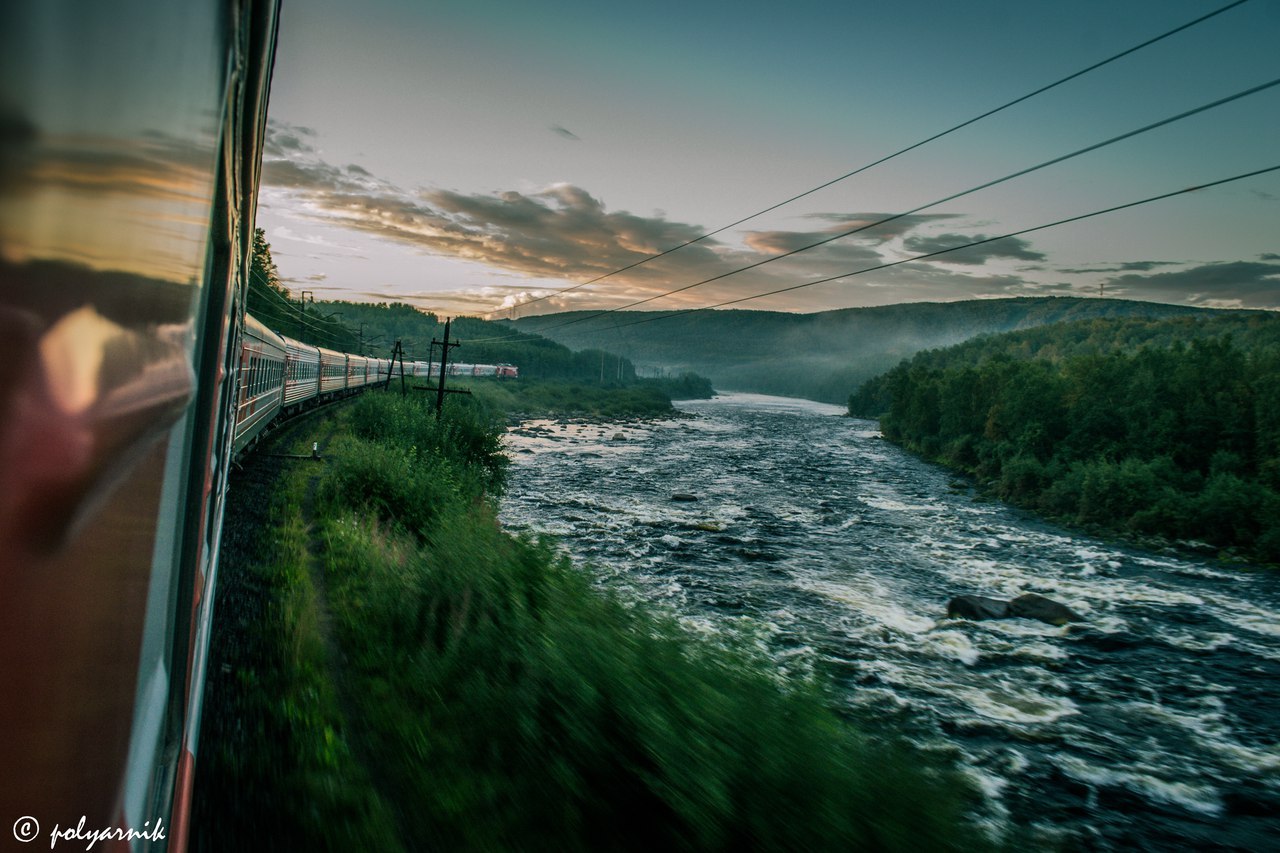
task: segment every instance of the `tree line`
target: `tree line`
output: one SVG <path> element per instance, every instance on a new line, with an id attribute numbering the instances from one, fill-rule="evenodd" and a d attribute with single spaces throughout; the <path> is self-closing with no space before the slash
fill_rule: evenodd
<path id="1" fill-rule="evenodd" d="M 1152 322 L 1130 319 L 1074 323 L 985 338 L 945 350 L 925 352 L 862 386 L 848 401 L 851 415 L 880 416 L 884 436 L 932 460 L 972 474 L 999 498 L 1082 526 L 1208 542 L 1270 562 L 1280 562 L 1280 318 L 1264 313 Z"/>
<path id="2" fill-rule="evenodd" d="M 644 368 L 659 366 L 675 372 L 690 370 L 709 377 L 718 388 L 795 396 L 842 404 L 852 389 L 926 348 L 954 344 L 982 335 L 1100 317 L 1141 317 L 1146 319 L 1212 314 L 1208 309 L 1111 299 L 1063 297 L 1027 297 L 853 308 L 804 314 L 730 309 L 672 315 L 665 311 L 629 311 L 592 319 L 594 312 L 570 312 L 522 318 L 512 324 L 522 331 L 545 335 L 574 348 L 602 348 L 626 354 Z M 662 322 L 645 325 L 631 324 L 660 318 Z"/>
<path id="3" fill-rule="evenodd" d="M 355 303 L 332 300 L 302 300 L 305 290 L 293 295 L 281 279 L 263 229 L 256 229 L 246 300 L 247 311 L 279 333 L 311 345 L 386 358 L 391 357 L 395 343 L 400 340 L 407 361 L 439 361 L 440 349 L 431 342 L 444 340 L 444 322 L 436 314 L 399 302 Z M 640 383 L 632 360 L 597 347 L 575 351 L 560 343 L 516 330 L 511 325 L 462 316 L 451 321 L 451 341 L 462 345 L 450 352 L 449 361 L 472 364 L 512 364 L 519 368 L 522 380 L 563 380 L 610 387 L 629 387 Z M 711 396 L 710 383 L 700 377 L 682 377 L 671 390 L 693 396 Z"/>

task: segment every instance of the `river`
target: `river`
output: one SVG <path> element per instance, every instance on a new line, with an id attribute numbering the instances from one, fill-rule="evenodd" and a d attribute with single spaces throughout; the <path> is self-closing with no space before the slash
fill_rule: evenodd
<path id="1" fill-rule="evenodd" d="M 875 422 L 842 417 L 838 407 L 787 398 L 732 394 L 676 404 L 686 418 L 618 426 L 534 420 L 510 431 L 506 439 L 513 461 L 500 517 L 507 528 L 552 534 L 612 587 L 670 608 L 695 630 L 749 629 L 783 670 L 818 667 L 832 675 L 850 714 L 892 720 L 919 746 L 951 755 L 984 796 L 979 820 L 996 834 L 1016 825 L 1069 848 L 1093 850 L 1280 850 L 1280 573 L 1223 567 L 1215 562 L 1118 546 L 1049 525 L 1002 504 L 982 501 L 963 482 L 882 440 Z M 1033 591 L 1063 602 L 1085 616 L 1085 622 L 1059 627 L 1023 619 L 977 622 L 946 619 L 948 598 L 965 592 L 1009 599 Z"/>

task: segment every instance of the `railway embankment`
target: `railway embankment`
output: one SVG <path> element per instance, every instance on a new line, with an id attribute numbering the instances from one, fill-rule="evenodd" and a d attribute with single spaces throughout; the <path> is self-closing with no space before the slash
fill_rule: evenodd
<path id="1" fill-rule="evenodd" d="M 831 710 L 820 680 L 780 681 L 746 643 L 693 637 L 670 617 L 601 590 L 587 570 L 570 564 L 549 542 L 509 536 L 495 521 L 506 465 L 500 442 L 507 417 L 476 399 L 452 401 L 439 421 L 421 397 L 371 393 L 326 421 L 315 419 L 279 435 L 279 453 L 323 442 L 321 462 L 257 454 L 241 473 L 219 597 L 204 738 L 199 756 L 193 841 L 198 849 L 281 842 L 317 849 L 982 849 L 987 843 L 965 819 L 969 790 L 940 761 L 926 760 L 888 737 L 857 730 Z"/>

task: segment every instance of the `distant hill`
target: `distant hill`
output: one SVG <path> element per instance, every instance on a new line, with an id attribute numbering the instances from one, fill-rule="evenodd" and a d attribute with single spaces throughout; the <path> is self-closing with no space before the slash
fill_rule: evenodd
<path id="1" fill-rule="evenodd" d="M 741 310 L 704 311 L 628 327 L 624 325 L 668 312 L 620 312 L 563 326 L 566 322 L 595 312 L 573 312 L 524 318 L 513 323 L 520 331 L 539 334 L 575 349 L 592 348 L 615 352 L 632 361 L 641 376 L 659 370 L 669 374 L 693 371 L 710 378 L 716 389 L 789 395 L 842 404 L 859 385 L 922 350 L 949 346 L 980 336 L 1069 321 L 1119 317 L 1164 318 L 1213 313 L 1203 309 L 1146 302 L 1094 298 L 1040 297 L 933 303 L 916 303 L 805 314 Z"/>
<path id="2" fill-rule="evenodd" d="M 444 339 L 444 323 L 436 315 L 402 303 L 354 303 L 338 301 L 308 302 L 306 309 L 260 287 L 250 292 L 249 312 L 274 330 L 305 343 L 386 358 L 391 356 L 395 341 L 401 341 L 406 361 L 440 359 L 439 347 L 432 347 L 432 341 Z M 596 350 L 574 351 L 561 343 L 516 332 L 507 324 L 494 323 L 464 316 L 451 321 L 451 342 L 459 345 L 449 353 L 451 363 L 512 364 L 519 368 L 521 378 L 582 381 L 597 384 L 632 385 L 637 379 L 631 362 L 615 354 Z"/>

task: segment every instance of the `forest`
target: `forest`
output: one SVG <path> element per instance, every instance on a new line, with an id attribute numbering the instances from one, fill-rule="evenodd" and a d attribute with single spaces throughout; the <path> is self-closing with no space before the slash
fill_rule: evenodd
<path id="1" fill-rule="evenodd" d="M 307 344 L 386 358 L 391 356 L 396 342 L 400 341 L 406 361 L 440 360 L 439 349 L 431 344 L 444 338 L 444 321 L 437 315 L 404 303 L 360 303 L 306 299 L 308 291 L 290 292 L 284 285 L 272 259 L 270 247 L 261 228 L 257 230 L 247 293 L 247 310 L 273 330 Z M 535 380 L 550 379 L 624 386 L 636 384 L 637 374 L 630 360 L 602 349 L 575 350 L 549 339 L 513 330 L 509 325 L 465 317 L 452 320 L 450 341 L 461 345 L 451 350 L 450 361 L 474 364 L 506 363 L 517 366 L 523 379 Z"/>
<path id="2" fill-rule="evenodd" d="M 574 348 L 608 349 L 633 362 L 642 376 L 693 371 L 708 377 L 717 389 L 775 394 L 843 404 L 850 390 L 926 348 L 956 344 L 978 336 L 1076 320 L 1115 317 L 1158 318 L 1207 314 L 1206 309 L 1113 299 L 1061 297 L 1027 297 L 863 307 L 804 314 L 753 310 L 715 310 L 672 315 L 661 311 L 629 311 L 591 319 L 595 312 L 571 312 L 523 318 L 513 324 L 522 332 L 539 334 Z"/>
<path id="3" fill-rule="evenodd" d="M 1280 318 L 1268 313 L 1236 313 L 1153 321 L 1130 318 L 1076 322 L 987 337 L 947 349 L 924 352 L 862 386 L 849 400 L 850 415 L 880 418 L 883 436 L 925 457 L 970 474 L 998 498 L 1086 528 L 1208 543 L 1265 562 L 1280 562 Z"/>

